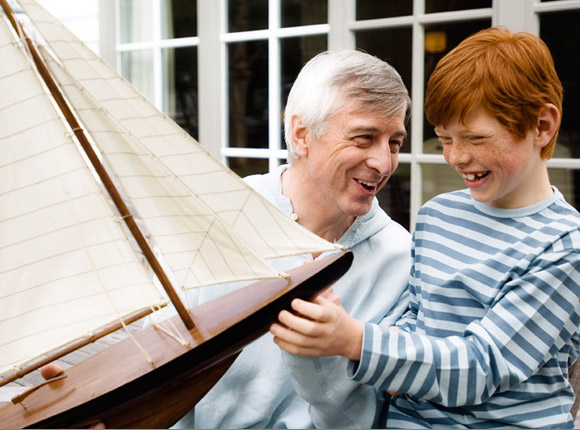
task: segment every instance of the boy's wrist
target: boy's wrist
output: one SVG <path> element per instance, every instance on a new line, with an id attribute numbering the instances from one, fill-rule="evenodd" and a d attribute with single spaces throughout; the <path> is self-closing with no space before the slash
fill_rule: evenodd
<path id="1" fill-rule="evenodd" d="M 364 328 L 364 323 L 356 319 L 352 318 L 351 325 L 352 328 L 350 338 L 351 340 L 348 345 L 348 350 L 344 355 L 351 360 L 356 361 L 360 361 L 362 352 L 362 348 Z"/>

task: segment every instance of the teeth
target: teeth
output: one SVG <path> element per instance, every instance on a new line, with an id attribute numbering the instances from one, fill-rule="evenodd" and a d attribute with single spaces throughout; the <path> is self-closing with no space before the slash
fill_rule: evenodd
<path id="1" fill-rule="evenodd" d="M 461 175 L 468 180 L 472 181 L 478 178 L 478 179 L 486 175 L 485 171 L 484 173 L 479 173 L 473 174 L 471 173 Z"/>
<path id="2" fill-rule="evenodd" d="M 360 184 L 369 188 L 373 188 L 378 184 L 375 182 L 371 182 L 360 180 L 357 181 L 360 183 Z"/>

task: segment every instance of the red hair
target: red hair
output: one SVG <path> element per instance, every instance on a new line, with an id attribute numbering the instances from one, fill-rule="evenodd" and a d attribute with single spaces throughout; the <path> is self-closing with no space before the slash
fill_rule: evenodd
<path id="1" fill-rule="evenodd" d="M 461 122 L 471 109 L 481 105 L 490 113 L 513 135 L 521 139 L 536 125 L 540 110 L 548 103 L 555 105 L 562 113 L 563 90 L 549 50 L 545 43 L 538 37 L 526 32 L 513 33 L 502 27 L 493 27 L 479 32 L 467 38 L 440 60 L 428 82 L 425 101 L 425 111 L 428 121 L 435 126 L 445 124 L 457 116 Z M 546 147 L 542 148 L 542 158 L 547 159 L 552 156 L 558 132 L 556 132 Z"/>

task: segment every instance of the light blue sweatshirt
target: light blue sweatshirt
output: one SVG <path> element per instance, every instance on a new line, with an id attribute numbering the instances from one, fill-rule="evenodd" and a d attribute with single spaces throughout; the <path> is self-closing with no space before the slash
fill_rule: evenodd
<path id="1" fill-rule="evenodd" d="M 291 379 L 279 348 L 268 333 L 246 347 L 223 377 L 192 411 L 176 424 L 176 428 L 310 428 L 314 426 L 309 413 L 309 405 L 294 391 Z M 385 315 L 391 315 L 393 322 L 406 310 L 408 302 L 406 287 L 410 266 L 410 234 L 383 211 L 375 200 L 369 213 L 357 219 L 338 242 L 354 252 L 354 262 L 351 268 L 333 287 L 347 311 L 356 318 L 376 323 Z M 289 166 L 285 165 L 269 174 L 246 177 L 247 183 L 290 217 L 293 212 L 290 200 L 282 194 L 281 174 Z M 352 393 L 353 382 L 342 376 L 347 372 L 345 368 L 337 368 L 334 356 L 317 360 L 307 360 L 307 365 L 319 366 L 322 380 L 327 380 L 325 374 L 329 372 L 338 376 L 332 387 L 328 387 L 326 395 L 340 397 L 344 393 Z M 190 299 L 197 303 L 202 303 L 238 287 L 231 285 L 194 291 Z M 311 256 L 294 256 L 273 261 L 279 270 L 285 270 L 302 265 Z M 377 402 L 367 404 L 368 413 L 374 416 L 377 410 Z M 365 389 L 375 391 L 369 386 L 360 386 Z"/>

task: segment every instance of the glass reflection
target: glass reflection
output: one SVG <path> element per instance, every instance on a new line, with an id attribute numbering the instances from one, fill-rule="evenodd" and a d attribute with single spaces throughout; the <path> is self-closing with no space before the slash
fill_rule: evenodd
<path id="1" fill-rule="evenodd" d="M 121 43 L 128 43 L 146 41 L 152 40 L 153 36 L 153 5 L 151 0 L 120 0 L 119 6 L 120 16 L 120 39 Z"/>
<path id="2" fill-rule="evenodd" d="M 140 51 L 121 52 L 121 73 L 143 96 L 153 103 L 155 102 L 154 98 L 153 53 L 151 50 L 138 50 Z"/>
<path id="3" fill-rule="evenodd" d="M 467 1 L 461 0 L 426 0 L 425 7 L 425 13 L 432 13 L 454 11 L 472 9 L 488 8 L 492 7 L 492 0 L 471 0 Z"/>
<path id="4" fill-rule="evenodd" d="M 412 66 L 412 30 L 409 26 L 408 28 L 400 28 L 359 31 L 355 33 L 356 47 L 365 51 L 386 61 L 394 67 L 399 73 L 410 94 L 412 90 L 411 84 L 412 82 L 411 74 Z M 400 152 L 406 153 L 410 152 L 410 147 L 409 143 L 411 138 L 410 124 L 407 124 L 407 130 L 408 136 Z"/>
<path id="5" fill-rule="evenodd" d="M 295 0 L 282 0 L 281 6 L 282 10 L 281 17 L 282 15 L 282 27 L 288 27 L 328 23 L 328 11 L 327 0 L 311 0 L 307 1 Z"/>
<path id="6" fill-rule="evenodd" d="M 559 135 L 557 147 L 562 146 L 566 147 L 568 156 L 575 158 L 580 157 L 580 124 L 577 119 L 580 115 L 580 60 L 578 56 L 580 49 L 580 29 L 577 24 L 580 20 L 580 11 L 565 11 L 567 12 L 545 14 L 540 17 L 540 37 L 546 42 L 552 54 L 557 72 L 564 88 L 564 94 L 562 123 Z M 553 157 L 559 157 L 556 153 Z"/>
<path id="7" fill-rule="evenodd" d="M 408 0 L 393 0 L 387 1 L 365 0 L 356 0 L 356 20 L 364 20 L 412 15 L 413 11 L 413 2 Z"/>
<path id="8" fill-rule="evenodd" d="M 268 144 L 268 41 L 254 41 L 248 42 L 232 43 L 228 45 L 229 95 L 229 146 L 238 147 L 267 148 Z"/>
<path id="9" fill-rule="evenodd" d="M 188 47 L 186 48 L 166 49 L 162 51 L 163 69 L 163 83 L 164 87 L 163 92 L 164 97 L 163 104 L 163 110 L 168 115 L 193 137 L 198 140 L 198 100 L 197 77 L 197 47 Z"/>
<path id="10" fill-rule="evenodd" d="M 268 0 L 228 0 L 228 32 L 235 32 L 255 30 L 259 30 L 268 28 Z M 219 1 L 217 0 L 208 0 L 211 1 Z"/>
<path id="11" fill-rule="evenodd" d="M 432 198 L 438 195 L 446 192 L 458 190 L 467 188 L 466 187 L 463 180 L 455 171 L 445 164 L 424 164 L 421 166 L 423 190 L 422 197 L 422 204 L 423 204 Z"/>
<path id="12" fill-rule="evenodd" d="M 197 2 L 189 0 L 161 0 L 161 37 L 167 39 L 197 36 Z"/>
<path id="13" fill-rule="evenodd" d="M 378 193 L 377 197 L 380 205 L 392 219 L 399 223 L 409 231 L 410 225 L 410 165 L 406 164 L 400 163 L 395 173 L 391 177 L 383 189 Z"/>
<path id="14" fill-rule="evenodd" d="M 267 173 L 269 168 L 267 159 L 253 158 L 247 158 L 229 157 L 226 161 L 228 166 L 239 176 L 243 178 L 243 177 L 254 174 L 262 174 Z"/>

